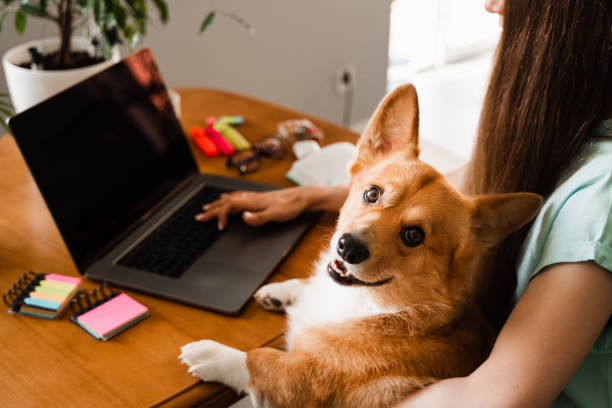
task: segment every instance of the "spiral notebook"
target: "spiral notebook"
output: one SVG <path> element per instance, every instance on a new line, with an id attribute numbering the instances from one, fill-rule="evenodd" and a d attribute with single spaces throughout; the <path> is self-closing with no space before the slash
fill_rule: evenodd
<path id="1" fill-rule="evenodd" d="M 103 285 L 88 292 L 80 294 L 71 301 L 71 308 L 73 312 L 70 320 L 85 330 L 96 339 L 105 341 L 137 323 L 149 315 L 148 308 L 124 293 L 116 292 L 108 285 Z"/>
<path id="2" fill-rule="evenodd" d="M 9 308 L 9 312 L 52 319 L 58 318 L 62 313 L 70 301 L 80 289 L 81 285 L 81 279 L 69 276 L 56 274 L 44 274 L 28 271 L 20 277 L 16 283 L 3 295 L 3 301 Z"/>

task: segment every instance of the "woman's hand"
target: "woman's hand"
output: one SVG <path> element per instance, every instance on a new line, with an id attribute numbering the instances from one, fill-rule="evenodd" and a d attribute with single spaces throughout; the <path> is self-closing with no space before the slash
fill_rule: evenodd
<path id="1" fill-rule="evenodd" d="M 204 212 L 197 215 L 196 220 L 204 222 L 216 218 L 218 219 L 218 227 L 221 231 L 226 227 L 229 215 L 242 213 L 242 218 L 247 224 L 255 226 L 261 225 L 271 221 L 287 221 L 293 219 L 306 210 L 338 210 L 346 198 L 348 188 L 341 186 L 305 186 L 282 189 L 265 192 L 258 192 L 240 191 L 222 194 L 219 199 L 202 207 Z"/>

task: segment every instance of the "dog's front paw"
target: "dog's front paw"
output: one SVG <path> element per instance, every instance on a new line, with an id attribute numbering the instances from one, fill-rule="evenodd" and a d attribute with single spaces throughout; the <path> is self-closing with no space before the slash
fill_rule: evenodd
<path id="1" fill-rule="evenodd" d="M 254 296 L 257 301 L 267 310 L 275 312 L 281 312 L 285 311 L 286 307 L 292 304 L 297 298 L 304 285 L 301 279 L 292 279 L 283 282 L 267 284 L 259 289 Z"/>
<path id="2" fill-rule="evenodd" d="M 246 363 L 246 353 L 211 340 L 201 340 L 184 345 L 179 356 L 180 361 L 189 366 L 188 372 L 204 381 L 215 382 L 219 382 L 229 386 L 240 392 L 246 392 L 249 379 L 249 375 Z"/>

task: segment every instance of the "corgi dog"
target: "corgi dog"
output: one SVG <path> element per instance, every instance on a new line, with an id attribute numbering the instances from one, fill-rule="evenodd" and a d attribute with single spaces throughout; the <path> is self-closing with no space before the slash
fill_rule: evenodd
<path id="1" fill-rule="evenodd" d="M 310 278 L 269 284 L 261 287 L 254 297 L 267 309 L 287 312 L 286 351 L 269 348 L 260 348 L 243 352 L 206 339 L 183 346 L 179 357 L 192 374 L 205 381 L 216 381 L 250 394 L 255 406 L 288 407 L 392 407 L 413 392 L 441 379 L 468 375 L 487 357 L 493 342 L 493 331 L 489 328 L 475 302 L 474 282 L 480 260 L 487 249 L 532 219 L 542 204 L 540 195 L 524 193 L 469 197 L 457 192 L 440 173 L 418 159 L 418 104 L 416 90 L 412 85 L 403 85 L 384 98 L 359 141 L 357 158 L 352 166 L 348 197 L 340 211 L 337 226 L 328 248 L 322 253 Z"/>

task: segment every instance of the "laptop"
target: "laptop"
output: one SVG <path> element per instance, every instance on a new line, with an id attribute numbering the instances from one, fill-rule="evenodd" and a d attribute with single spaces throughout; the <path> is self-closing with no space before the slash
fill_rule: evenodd
<path id="1" fill-rule="evenodd" d="M 221 193 L 236 190 L 268 191 L 276 187 L 208 174 L 200 174 L 181 126 L 175 115 L 160 74 L 150 50 L 143 49 L 107 69 L 16 115 L 8 121 L 15 139 L 79 272 L 92 279 L 105 282 L 228 314 L 237 314 L 256 290 L 317 218 L 317 213 L 308 213 L 291 222 L 249 227 L 236 216 L 222 232 L 218 231 L 215 220 L 205 223 L 196 222 L 194 218 L 203 205 L 218 198 Z"/>

